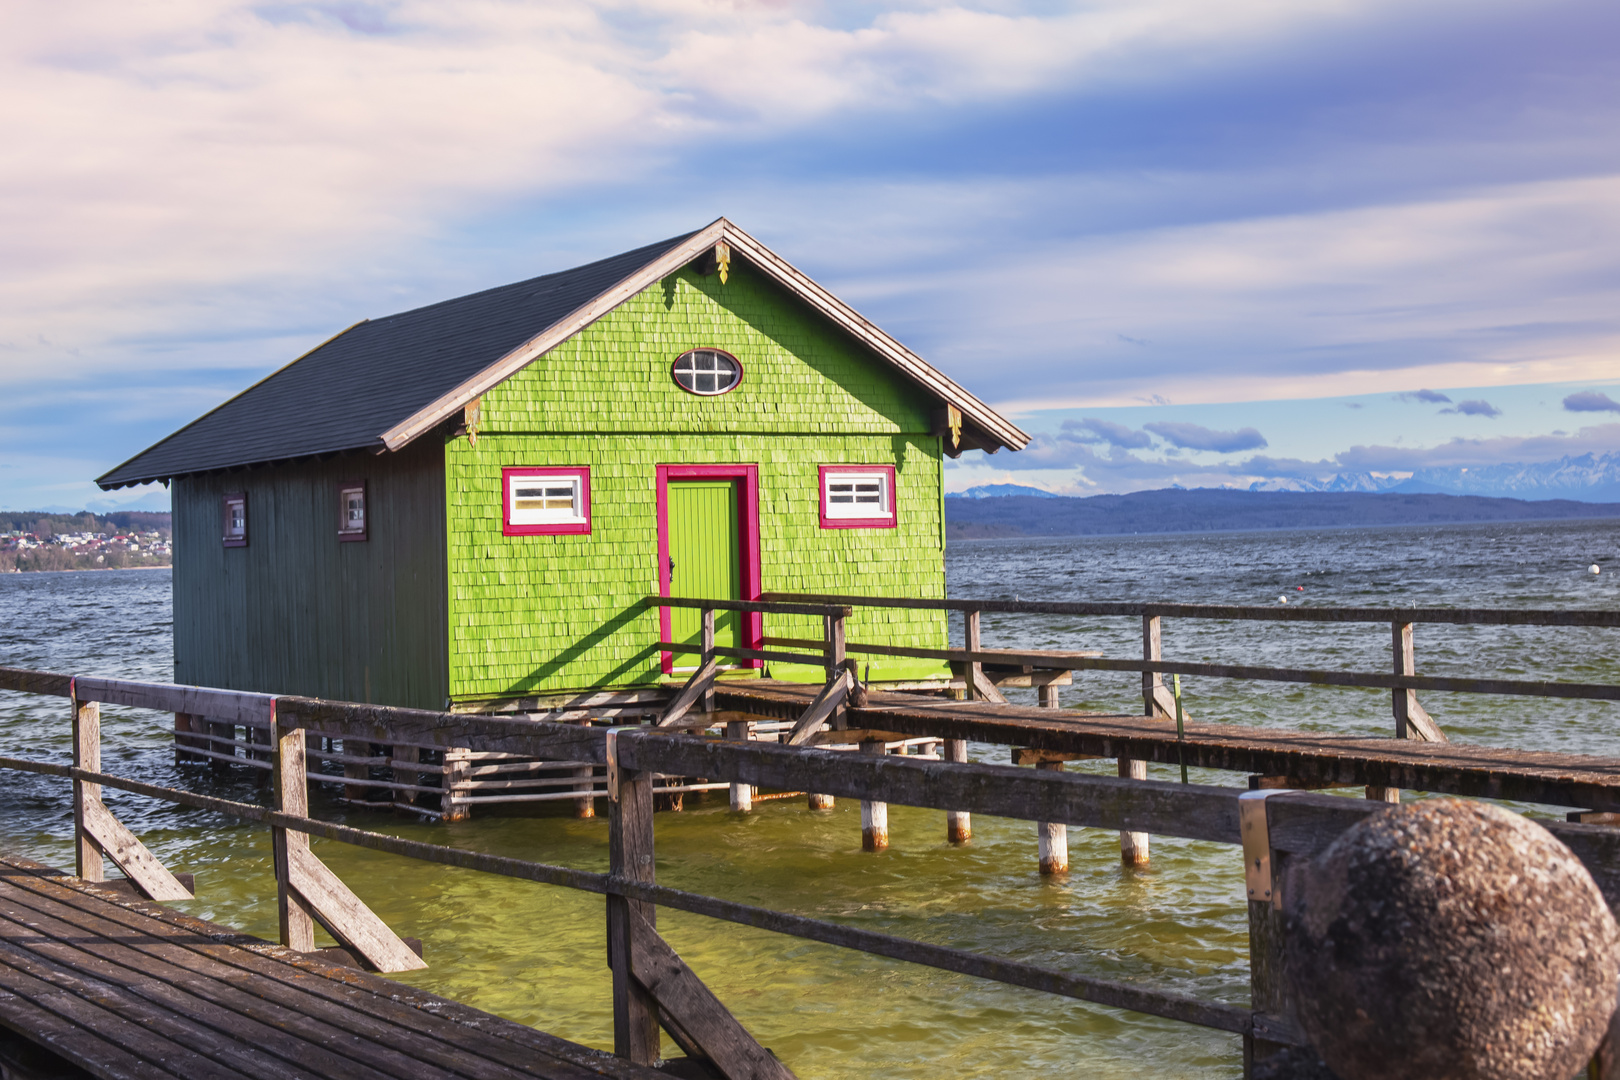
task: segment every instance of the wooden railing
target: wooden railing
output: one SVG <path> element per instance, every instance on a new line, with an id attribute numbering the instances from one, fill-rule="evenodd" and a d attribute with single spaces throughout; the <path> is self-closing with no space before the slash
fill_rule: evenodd
<path id="1" fill-rule="evenodd" d="M 1620 700 L 1620 684 L 1417 675 L 1413 628 L 1418 623 L 1462 625 L 1620 628 L 1620 611 L 1340 607 L 1286 607 L 1150 603 L 1017 601 L 765 593 L 761 610 L 784 604 L 818 604 L 848 610 L 860 607 L 960 612 L 965 618 L 965 649 L 928 649 L 867 642 L 842 642 L 845 654 L 939 659 L 967 665 L 970 691 L 994 700 L 1000 697 L 982 676 L 985 664 L 1053 670 L 1141 672 L 1145 707 L 1148 715 L 1173 716 L 1173 705 L 1163 680 L 1164 674 L 1391 690 L 1396 737 L 1446 742 L 1445 734 L 1416 700 L 1420 690 L 1567 699 Z M 1391 629 L 1391 669 L 1390 673 L 1290 668 L 1165 660 L 1162 650 L 1162 626 L 1165 618 L 1308 623 L 1386 623 Z M 1142 659 L 1104 658 L 1094 652 L 983 649 L 979 627 L 983 613 L 1077 616 L 1122 616 L 1142 619 Z M 765 644 L 786 648 L 814 645 L 812 641 L 766 636 Z"/>
<path id="2" fill-rule="evenodd" d="M 72 779 L 80 876 L 96 881 L 107 856 L 151 899 L 176 899 L 191 894 L 100 802 L 105 787 L 262 823 L 273 830 L 281 941 L 294 949 L 312 949 L 315 923 L 380 970 L 398 970 L 422 963 L 308 848 L 310 835 L 421 860 L 597 893 L 607 898 L 616 1052 L 639 1062 L 656 1061 L 660 1024 L 690 1056 L 707 1059 L 726 1077 L 792 1075 L 751 1038 L 656 933 L 656 908 L 661 906 L 927 966 L 1240 1034 L 1250 1061 L 1303 1040 L 1280 982 L 1279 883 L 1288 861 L 1310 857 L 1382 804 L 1299 792 L 1263 792 L 890 756 L 824 753 L 788 745 L 720 740 L 646 727 L 606 727 L 452 714 L 0 668 L 0 689 L 69 698 L 74 734 L 73 766 L 0 756 L 0 767 Z M 1157 987 L 1114 981 L 879 933 L 658 885 L 654 875 L 653 778 L 662 774 L 709 777 L 729 783 L 811 791 L 886 803 L 1240 845 L 1254 814 L 1266 824 L 1273 878 L 1248 877 L 1253 1000 L 1249 1006 L 1205 1000 Z M 314 819 L 307 802 L 306 733 L 318 730 L 360 740 L 588 762 L 606 767 L 609 787 L 609 872 L 604 874 L 415 841 Z M 263 807 L 119 777 L 100 770 L 99 703 L 266 721 L 271 732 L 272 806 Z M 1544 823 L 1585 862 L 1612 907 L 1620 902 L 1620 830 L 1581 824 Z"/>

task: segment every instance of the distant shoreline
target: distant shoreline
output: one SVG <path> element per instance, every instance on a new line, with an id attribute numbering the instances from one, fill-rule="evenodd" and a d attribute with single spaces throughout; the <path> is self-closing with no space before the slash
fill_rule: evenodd
<path id="1" fill-rule="evenodd" d="M 93 567 L 79 567 L 49 570 L 25 570 L 15 569 L 0 571 L 3 575 L 31 575 L 65 573 L 106 572 L 117 572 L 164 569 L 173 570 L 173 563 L 150 566 L 136 566 L 114 567 L 101 566 Z"/>

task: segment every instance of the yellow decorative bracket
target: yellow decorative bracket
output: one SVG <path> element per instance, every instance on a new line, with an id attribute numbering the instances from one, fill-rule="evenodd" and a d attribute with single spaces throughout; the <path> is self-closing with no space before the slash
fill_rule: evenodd
<path id="1" fill-rule="evenodd" d="M 474 399 L 464 406 L 464 423 L 468 436 L 470 446 L 476 447 L 478 432 L 481 421 L 481 397 Z"/>
<path id="2" fill-rule="evenodd" d="M 721 283 L 725 284 L 728 278 L 729 264 L 731 257 L 731 250 L 726 242 L 718 241 L 713 249 Z"/>

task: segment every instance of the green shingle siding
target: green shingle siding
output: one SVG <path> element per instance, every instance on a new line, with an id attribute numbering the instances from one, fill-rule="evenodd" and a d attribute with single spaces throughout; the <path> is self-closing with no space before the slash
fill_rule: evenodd
<path id="1" fill-rule="evenodd" d="M 640 598 L 657 592 L 656 465 L 748 462 L 759 467 L 759 527 L 764 590 L 841 592 L 943 597 L 940 443 L 928 430 L 930 401 L 827 321 L 743 266 L 726 282 L 684 271 L 640 294 L 486 395 L 477 446 L 460 437 L 446 447 L 451 695 L 463 699 L 651 682 L 660 678 L 657 614 L 639 607 Z M 509 466 L 588 466 L 591 471 L 591 535 L 503 537 L 500 469 Z M 819 525 L 819 465 L 892 463 L 896 468 L 897 529 L 822 529 Z M 697 398 L 674 385 L 669 368 L 681 351 L 706 346 L 722 348 L 742 359 L 746 374 L 739 388 L 718 398 Z M 859 611 L 849 634 L 894 644 L 943 645 L 946 625 L 939 612 Z M 818 620 L 766 617 L 766 634 L 820 638 Z M 909 677 L 939 666 L 901 661 L 873 664 L 872 677 Z"/>

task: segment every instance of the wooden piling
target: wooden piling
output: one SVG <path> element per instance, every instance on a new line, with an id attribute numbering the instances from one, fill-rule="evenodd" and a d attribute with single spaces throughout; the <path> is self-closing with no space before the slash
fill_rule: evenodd
<path id="1" fill-rule="evenodd" d="M 813 811 L 829 811 L 835 808 L 835 796 L 813 793 L 808 793 L 808 808 Z"/>
<path id="2" fill-rule="evenodd" d="M 825 677 L 830 682 L 845 659 L 845 626 L 842 618 L 824 616 L 824 635 Z M 832 811 L 835 805 L 835 796 L 812 792 L 807 794 L 808 808 L 813 811 Z M 826 720 L 826 727 L 833 730 L 843 730 L 847 728 L 847 709 L 841 703 Z"/>
<path id="3" fill-rule="evenodd" d="M 594 776 L 596 767 L 590 764 L 577 767 L 571 773 L 583 781 L 575 790 L 586 793 L 574 800 L 574 818 L 582 820 L 595 818 Z M 586 717 L 575 721 L 579 726 L 586 727 L 592 726 L 590 718 Z"/>
<path id="4" fill-rule="evenodd" d="M 877 852 L 886 850 L 889 845 L 889 835 L 887 811 L 887 803 L 863 799 L 861 803 L 862 851 Z M 882 755 L 887 751 L 883 740 L 864 740 L 859 745 L 859 752 Z"/>
<path id="5" fill-rule="evenodd" d="M 205 725 L 208 732 L 213 738 L 208 747 L 215 753 L 224 756 L 210 758 L 210 769 L 217 776 L 223 777 L 229 774 L 231 763 L 229 759 L 235 756 L 236 748 L 236 724 L 229 722 L 207 721 Z"/>
<path id="6" fill-rule="evenodd" d="M 753 785 L 732 782 L 730 786 L 730 809 L 735 812 L 751 812 L 753 800 Z M 725 728 L 725 738 L 735 741 L 748 741 L 752 739 L 751 724 L 747 721 L 729 721 Z"/>
<path id="7" fill-rule="evenodd" d="M 1129 867 L 1138 867 L 1150 865 L 1150 834 L 1145 832 L 1121 831 L 1120 836 L 1121 859 L 1123 865 Z M 1147 762 L 1142 760 L 1118 759 L 1118 776 L 1124 779 L 1147 780 Z"/>
<path id="8" fill-rule="evenodd" d="M 280 942 L 289 948 L 306 952 L 314 950 L 314 913 L 306 901 L 293 887 L 291 862 L 297 852 L 308 853 L 309 834 L 272 826 L 274 868 L 277 884 Z M 272 743 L 272 800 L 274 809 L 292 815 L 307 816 L 309 811 L 306 770 L 305 732 L 302 727 L 280 725 L 272 702 L 270 731 Z"/>
<path id="9" fill-rule="evenodd" d="M 950 844 L 964 844 L 969 842 L 972 836 L 971 813 L 966 811 L 946 811 L 947 839 Z M 962 739 L 945 739 L 943 745 L 943 759 L 949 762 L 963 763 L 967 761 L 967 741 Z"/>
<path id="10" fill-rule="evenodd" d="M 470 818 L 468 796 L 470 785 L 471 751 L 463 747 L 447 748 L 443 753 L 442 791 L 440 811 L 442 821 L 461 821 Z"/>
<path id="11" fill-rule="evenodd" d="M 416 794 L 414 787 L 420 784 L 420 773 L 413 769 L 396 764 L 391 767 L 393 780 L 402 786 L 393 789 L 391 793 L 393 801 L 397 804 L 414 805 Z M 415 746 L 395 745 L 390 748 L 390 759 L 397 763 L 417 763 L 420 759 L 420 748 Z"/>
<path id="12" fill-rule="evenodd" d="M 342 742 L 344 756 L 367 758 L 373 756 L 372 745 L 369 741 L 361 741 L 345 738 Z M 346 779 L 357 780 L 368 780 L 370 776 L 370 765 L 351 761 L 343 763 L 343 773 Z M 344 798 L 353 801 L 369 801 L 373 797 L 368 787 L 360 784 L 348 784 L 343 788 Z"/>
<path id="13" fill-rule="evenodd" d="M 1121 832 L 1120 839 L 1122 865 L 1137 867 L 1150 865 L 1150 835 L 1144 832 Z M 1164 700 L 1169 693 L 1159 672 L 1142 672 L 1142 683 L 1145 715 L 1151 717 L 1164 717 L 1169 715 L 1164 707 Z M 1143 616 L 1143 660 L 1153 662 L 1162 661 L 1162 626 L 1159 616 Z M 1146 779 L 1146 761 L 1122 758 L 1118 762 L 1118 777 L 1130 779 Z"/>
<path id="14" fill-rule="evenodd" d="M 632 919 L 639 917 L 656 928 L 656 905 L 611 894 L 606 897 L 608 958 L 612 973 L 612 1002 L 614 1025 L 614 1053 L 639 1064 L 654 1065 L 659 1061 L 660 1039 L 656 1000 L 634 976 Z M 655 881 L 653 833 L 653 775 L 639 770 L 618 770 L 618 798 L 609 800 L 609 875 L 651 884 Z"/>
<path id="15" fill-rule="evenodd" d="M 1290 1028 L 1297 1026 L 1292 990 L 1284 970 L 1284 954 L 1283 917 L 1270 900 L 1250 900 L 1248 904 L 1250 949 L 1251 1002 L 1255 1012 L 1264 1014 L 1276 1027 Z M 1256 1064 L 1288 1049 L 1288 1044 L 1269 1040 L 1257 1034 L 1244 1037 L 1243 1050 L 1244 1078 L 1252 1077 Z M 1271 869 L 1274 888 L 1280 888 L 1286 874 L 1288 855 L 1273 848 L 1271 852 Z"/>
<path id="16" fill-rule="evenodd" d="M 1038 690 L 1039 707 L 1057 709 L 1061 708 L 1060 693 L 1060 688 L 1055 682 L 1039 683 Z"/>
<path id="17" fill-rule="evenodd" d="M 199 762 L 208 760 L 202 755 L 192 752 L 197 749 L 208 749 L 208 745 L 196 737 L 193 733 L 205 730 L 203 718 L 187 713 L 175 712 L 174 717 L 175 760 L 177 764 L 188 762 Z"/>
<path id="18" fill-rule="evenodd" d="M 105 880 L 102 848 L 90 837 L 85 822 L 87 802 L 101 800 L 101 786 L 75 779 L 72 783 L 75 833 L 75 852 L 76 874 L 85 881 L 100 882 Z M 72 730 L 74 740 L 73 757 L 75 766 L 94 772 L 101 772 L 99 703 L 92 701 L 80 702 L 75 694 L 70 700 L 73 715 Z"/>
<path id="19" fill-rule="evenodd" d="M 1066 824 L 1040 820 L 1037 824 L 1039 871 L 1042 875 L 1065 874 L 1068 869 L 1068 856 Z M 1048 771 L 1061 772 L 1065 769 L 1063 761 L 1044 761 L 1037 763 L 1036 768 Z"/>

